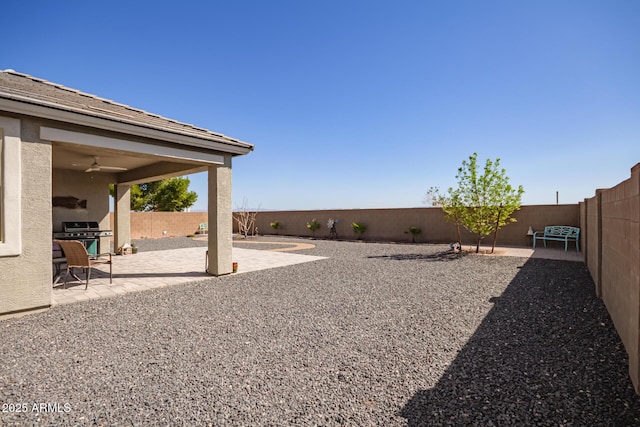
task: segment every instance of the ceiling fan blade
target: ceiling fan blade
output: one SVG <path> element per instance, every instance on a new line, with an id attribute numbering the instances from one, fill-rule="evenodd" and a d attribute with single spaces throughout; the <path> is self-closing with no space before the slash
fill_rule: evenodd
<path id="1" fill-rule="evenodd" d="M 125 167 L 111 166 L 103 166 L 98 163 L 98 157 L 94 155 L 94 161 L 91 165 L 85 164 L 84 165 L 90 166 L 84 171 L 88 173 L 90 172 L 111 171 L 125 171 L 129 169 Z M 83 166 L 82 164 L 72 163 L 72 166 Z"/>
<path id="2" fill-rule="evenodd" d="M 128 170 L 127 168 L 123 167 L 109 166 L 105 166 L 101 165 L 100 164 L 99 169 L 104 170 L 114 170 L 123 171 Z"/>

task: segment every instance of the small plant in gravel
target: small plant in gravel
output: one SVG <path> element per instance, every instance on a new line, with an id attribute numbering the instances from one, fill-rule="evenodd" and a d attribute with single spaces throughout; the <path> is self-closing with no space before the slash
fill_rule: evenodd
<path id="1" fill-rule="evenodd" d="M 363 234 L 367 229 L 366 225 L 367 224 L 354 222 L 353 224 L 352 222 L 352 227 L 355 233 L 358 234 L 358 238 L 361 239 L 363 238 Z"/>
<path id="2" fill-rule="evenodd" d="M 320 223 L 315 219 L 314 217 L 310 223 L 307 223 L 306 227 L 311 231 L 313 237 L 315 237 L 315 232 L 321 227 Z"/>
<path id="3" fill-rule="evenodd" d="M 415 243 L 415 236 L 421 233 L 421 229 L 417 227 L 413 226 L 410 226 L 407 231 L 403 232 L 406 234 L 410 234 L 412 243 Z"/>
<path id="4" fill-rule="evenodd" d="M 270 225 L 275 231 L 276 233 L 276 235 L 278 235 L 278 231 L 280 224 L 278 221 L 273 221 L 275 222 L 271 222 Z"/>
<path id="5" fill-rule="evenodd" d="M 233 215 L 233 219 L 237 222 L 238 227 L 238 231 L 241 236 L 245 238 L 251 233 L 253 236 L 257 235 L 257 228 L 255 227 L 257 212 L 258 214 L 259 207 L 255 210 L 250 210 L 248 207 L 247 199 L 245 198 L 242 206 L 237 208 Z"/>

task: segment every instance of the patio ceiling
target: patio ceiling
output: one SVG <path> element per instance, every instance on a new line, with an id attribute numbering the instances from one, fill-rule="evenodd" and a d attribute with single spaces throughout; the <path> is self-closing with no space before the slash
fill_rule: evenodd
<path id="1" fill-rule="evenodd" d="M 41 127 L 41 138 L 52 140 L 52 167 L 56 169 L 105 174 L 110 174 L 113 178 L 113 182 L 130 184 L 153 181 L 174 176 L 185 175 L 205 171 L 211 164 L 222 164 L 223 156 L 215 153 L 164 145 L 125 139 L 114 138 L 68 131 L 54 128 Z M 101 166 L 99 170 L 88 170 L 95 161 Z"/>
<path id="2" fill-rule="evenodd" d="M 133 170 L 143 166 L 147 166 L 158 162 L 158 158 L 137 153 L 127 153 L 112 149 L 53 142 L 52 165 L 54 169 L 64 169 L 80 171 L 84 171 L 93 163 L 96 156 L 100 165 L 126 168 L 128 170 Z M 114 172 L 107 169 L 103 172 Z"/>
<path id="3" fill-rule="evenodd" d="M 96 159 L 103 169 L 92 173 L 112 174 L 117 183 L 133 183 L 151 179 L 182 175 L 200 172 L 207 170 L 207 165 L 200 162 L 185 160 L 178 161 L 149 154 L 127 152 L 108 148 L 96 147 L 73 144 L 54 142 L 52 150 L 52 165 L 53 169 L 71 170 L 81 172 L 85 172 Z M 114 170 L 109 167 L 123 168 L 126 170 Z"/>

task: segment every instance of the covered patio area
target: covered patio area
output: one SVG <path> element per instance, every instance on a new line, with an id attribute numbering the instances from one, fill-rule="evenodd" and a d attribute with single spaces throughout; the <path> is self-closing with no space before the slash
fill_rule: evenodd
<path id="1" fill-rule="evenodd" d="M 90 254 L 106 253 L 112 236 L 115 250 L 131 242 L 130 219 L 132 186 L 200 172 L 207 172 L 208 274 L 216 277 L 232 273 L 231 251 L 232 209 L 232 159 L 253 151 L 252 144 L 190 124 L 181 122 L 12 70 L 0 71 L 0 171 L 0 283 L 0 318 L 45 309 L 56 303 L 52 299 L 52 240 L 81 240 Z M 114 220 L 110 220 L 110 185 L 113 189 Z"/>

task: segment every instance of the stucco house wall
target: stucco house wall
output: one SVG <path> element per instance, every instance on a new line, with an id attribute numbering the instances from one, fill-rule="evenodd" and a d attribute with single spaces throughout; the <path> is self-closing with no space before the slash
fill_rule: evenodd
<path id="1" fill-rule="evenodd" d="M 52 282 L 51 247 L 50 242 L 52 232 L 61 231 L 62 221 L 87 220 L 99 221 L 101 229 L 110 229 L 108 184 L 113 179 L 107 174 L 97 174 L 89 175 L 84 173 L 64 170 L 52 170 L 51 165 L 52 148 L 50 142 L 41 140 L 39 136 L 41 125 L 65 127 L 60 123 L 1 112 L 2 116 L 20 120 L 21 160 L 21 236 L 22 250 L 19 255 L 10 257 L 0 257 L 0 313 L 5 315 L 23 311 L 50 307 L 51 302 Z M 70 209 L 59 207 L 52 207 L 51 201 L 53 196 L 72 196 L 87 200 L 87 209 Z M 101 238 L 101 249 L 109 250 L 110 238 Z"/>
<path id="2" fill-rule="evenodd" d="M 0 312 L 4 314 L 49 307 L 51 299 L 51 244 L 42 244 L 44 235 L 48 242 L 52 233 L 51 214 L 51 145 L 39 139 L 39 127 L 35 121 L 1 112 L 0 116 L 16 118 L 20 120 L 21 158 L 21 206 L 20 210 L 22 222 L 21 234 L 22 252 L 16 256 L 0 257 Z"/>
<path id="3" fill-rule="evenodd" d="M 111 181 L 110 174 L 96 174 L 88 175 L 83 172 L 53 169 L 52 197 L 73 197 L 86 201 L 86 208 L 70 208 L 53 206 L 52 210 L 53 226 L 53 232 L 62 231 L 62 221 L 98 221 L 101 230 L 112 229 L 109 212 L 109 185 Z M 110 237 L 100 239 L 101 252 L 109 252 Z"/>

